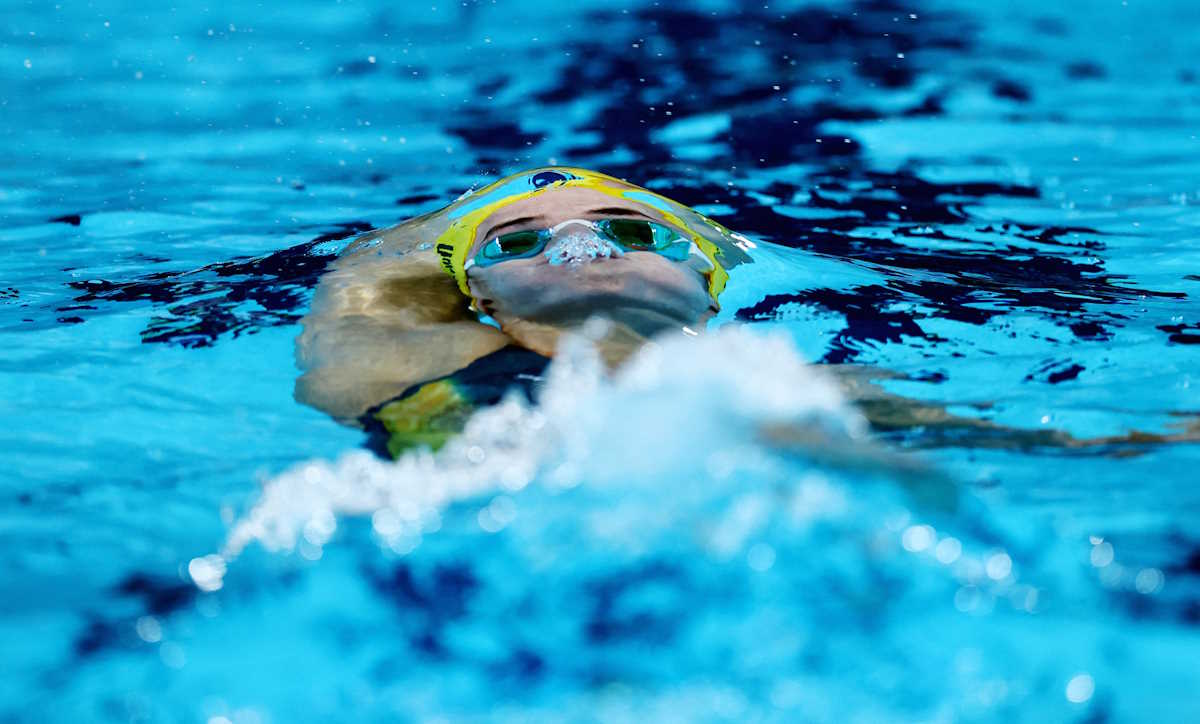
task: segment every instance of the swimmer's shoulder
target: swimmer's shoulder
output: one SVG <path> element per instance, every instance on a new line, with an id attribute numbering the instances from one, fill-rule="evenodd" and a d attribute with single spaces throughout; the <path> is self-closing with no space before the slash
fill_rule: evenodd
<path id="1" fill-rule="evenodd" d="M 354 239 L 339 255 L 339 259 L 353 259 L 383 254 L 396 255 L 405 255 L 425 251 L 429 257 L 435 257 L 432 251 L 432 241 L 436 238 L 439 228 L 444 225 L 444 210 L 439 210 L 406 220 L 397 224 L 367 232 Z"/>

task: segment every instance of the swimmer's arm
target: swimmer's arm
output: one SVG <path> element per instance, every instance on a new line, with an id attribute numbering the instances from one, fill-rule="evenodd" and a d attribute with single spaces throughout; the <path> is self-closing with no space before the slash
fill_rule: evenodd
<path id="1" fill-rule="evenodd" d="M 898 373 L 879 368 L 855 365 L 826 365 L 825 369 L 834 375 L 846 395 L 860 410 L 877 433 L 902 437 L 907 433 L 917 433 L 910 442 L 910 447 L 923 448 L 950 446 L 1015 450 L 1048 449 L 1087 451 L 1118 456 L 1138 453 L 1150 445 L 1200 441 L 1200 419 L 1181 420 L 1181 430 L 1167 433 L 1149 433 L 1135 430 L 1122 434 L 1084 438 L 1076 437 L 1067 431 L 1051 428 L 1026 429 L 1007 426 L 990 421 L 951 413 L 945 405 L 907 398 L 887 391 L 877 384 L 878 380 L 903 377 Z"/>
<path id="2" fill-rule="evenodd" d="M 495 328 L 479 323 L 451 278 L 444 274 L 432 252 L 416 252 L 403 256 L 377 254 L 367 250 L 340 260 L 323 278 L 316 291 L 310 313 L 302 321 L 304 329 L 297 341 L 297 364 L 303 371 L 294 388 L 297 400 L 320 409 L 344 421 L 353 422 L 368 409 L 398 395 L 415 384 L 447 375 L 509 344 L 509 338 Z"/>

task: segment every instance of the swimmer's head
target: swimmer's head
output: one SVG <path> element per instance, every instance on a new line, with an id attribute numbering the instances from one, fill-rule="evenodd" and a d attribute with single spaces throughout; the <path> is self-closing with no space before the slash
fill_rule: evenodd
<path id="1" fill-rule="evenodd" d="M 459 200 L 445 211 L 447 225 L 434 244 L 443 266 L 478 309 L 506 327 L 517 320 L 559 326 L 577 323 L 597 314 L 619 321 L 644 334 L 699 322 L 717 309 L 717 299 L 727 280 L 726 266 L 743 259 L 743 240 L 684 205 L 611 177 L 580 169 L 555 167 L 534 170 L 511 176 Z"/>

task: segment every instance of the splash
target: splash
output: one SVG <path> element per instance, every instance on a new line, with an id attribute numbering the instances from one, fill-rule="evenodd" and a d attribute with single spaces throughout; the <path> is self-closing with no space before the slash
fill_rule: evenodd
<path id="1" fill-rule="evenodd" d="M 914 497 L 912 483 L 937 476 L 869 443 L 862 420 L 830 381 L 801 360 L 789 338 L 727 327 L 701 337 L 658 340 L 610 375 L 587 336 L 570 339 L 552 363 L 535 404 L 514 396 L 472 418 L 462 436 L 436 453 L 410 453 L 392 464 L 361 453 L 301 465 L 268 482 L 258 502 L 233 526 L 221 552 L 193 560 L 188 567 L 198 587 L 252 590 L 264 569 L 240 555 L 251 545 L 320 559 L 287 604 L 272 600 L 271 616 L 291 610 L 302 627 L 319 618 L 356 633 L 334 647 L 340 677 L 386 677 L 390 688 L 355 710 L 366 718 L 445 716 L 630 721 L 724 719 L 831 721 L 961 720 L 980 721 L 1164 718 L 1191 688 L 1175 668 L 1197 637 L 1162 638 L 1150 625 L 1114 627 L 1093 567 L 1112 564 L 1112 550 L 1100 541 L 1089 565 L 1075 562 L 1087 547 L 1027 532 L 1029 520 L 1005 520 L 975 501 L 951 507 L 956 489 Z M 315 680 L 329 675 L 321 661 L 294 662 L 290 674 Z M 232 675 L 221 685 L 236 699 L 256 696 Z M 1105 637 L 1134 657 L 1112 657 L 1094 643 Z M 225 644 L 199 636 L 195 645 L 219 658 Z M 230 611 L 221 625 L 236 628 L 254 612 Z M 273 648 L 278 635 L 263 631 L 250 640 Z M 1161 575 L 1144 587 L 1162 589 Z M 1022 541 L 1048 540 L 1031 550 Z"/>
<path id="2" fill-rule="evenodd" d="M 390 463 L 358 450 L 333 461 L 309 461 L 268 482 L 258 503 L 233 528 L 221 553 L 194 559 L 188 567 L 201 589 L 220 589 L 227 564 L 254 541 L 273 551 L 321 548 L 334 534 L 339 516 L 369 516 L 381 543 L 398 553 L 412 550 L 424 534 L 437 530 L 441 511 L 451 504 L 490 494 L 515 493 L 535 481 L 554 490 L 575 487 L 586 472 L 593 483 L 657 486 L 673 466 L 690 467 L 692 458 L 702 457 L 716 466 L 722 442 L 742 444 L 756 434 L 782 425 L 791 428 L 799 446 L 863 447 L 864 420 L 845 402 L 835 384 L 799 358 L 788 338 L 731 327 L 696 339 L 678 337 L 648 345 L 614 375 L 609 374 L 587 335 L 569 338 L 551 366 L 535 405 L 514 394 L 495 407 L 478 412 L 460 435 L 436 454 L 418 450 Z M 480 525 L 503 525 L 506 515 L 491 509 Z M 685 441 L 674 456 L 663 456 L 663 443 Z M 613 447 L 622 450 L 621 464 L 612 465 Z M 589 328 L 594 337 L 604 334 L 599 322 Z"/>

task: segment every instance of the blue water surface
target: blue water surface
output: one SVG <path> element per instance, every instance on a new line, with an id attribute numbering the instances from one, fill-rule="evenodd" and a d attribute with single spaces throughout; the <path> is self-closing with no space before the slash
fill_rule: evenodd
<path id="1" fill-rule="evenodd" d="M 439 720 L 1117 722 L 1200 721 L 1200 447 L 1200 261 L 1200 9 L 1194 2 L 1083 1 L 587 2 L 57 4 L 8 0 L 0 24 L 0 513 L 1 720 L 19 721 L 167 721 L 238 722 Z M 757 242 L 752 264 L 735 268 L 710 335 L 661 345 L 610 380 L 581 342 L 550 367 L 542 396 L 480 413 L 460 442 L 390 464 L 365 452 L 363 434 L 293 400 L 293 342 L 321 271 L 356 234 L 432 210 L 507 173 L 551 163 L 596 168 L 689 204 Z M 886 392 L 949 412 L 960 422 L 867 426 L 825 371 L 854 369 Z"/>

